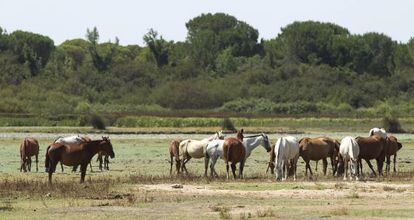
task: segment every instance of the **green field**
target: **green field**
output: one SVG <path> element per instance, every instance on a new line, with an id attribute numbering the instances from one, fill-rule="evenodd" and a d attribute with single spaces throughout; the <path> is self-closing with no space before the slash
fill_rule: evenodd
<path id="1" fill-rule="evenodd" d="M 185 137 L 200 138 L 204 135 L 112 135 L 112 140 L 116 154 L 110 165 L 110 171 L 100 172 L 97 167 L 97 161 L 93 161 L 93 173 L 88 171 L 85 184 L 79 184 L 79 174 L 72 173 L 67 166 L 62 174 L 58 166 L 54 179 L 54 187 L 47 187 L 47 175 L 44 171 L 44 148 L 55 138 L 55 134 L 35 133 L 31 136 L 38 136 L 41 145 L 39 173 L 19 173 L 19 155 L 18 146 L 25 133 L 2 133 L 0 149 L 0 219 L 20 219 L 26 217 L 42 219 L 47 218 L 97 218 L 104 217 L 157 219 L 162 218 L 233 218 L 237 219 L 254 218 L 287 218 L 302 219 L 304 215 L 310 218 L 331 217 L 376 217 L 408 218 L 414 216 L 414 164 L 414 135 L 402 135 L 398 136 L 404 145 L 398 156 L 398 174 L 379 178 L 367 178 L 359 182 L 343 182 L 341 178 L 321 175 L 321 162 L 319 172 L 312 180 L 304 176 L 304 162 L 299 160 L 298 181 L 274 182 L 274 176 L 265 173 L 268 155 L 263 148 L 259 147 L 246 162 L 245 180 L 226 180 L 224 163 L 220 161 L 215 165 L 221 177 L 215 180 L 203 178 L 203 160 L 191 160 L 187 166 L 192 175 L 188 177 L 169 177 L 169 170 L 167 144 L 173 138 Z M 339 138 L 350 133 L 329 133 L 330 137 Z M 271 134 L 270 137 L 273 144 L 281 134 Z M 172 184 L 183 184 L 183 189 L 172 189 Z M 322 134 L 313 133 L 296 136 L 317 136 Z M 359 132 L 352 135 L 365 135 Z"/>

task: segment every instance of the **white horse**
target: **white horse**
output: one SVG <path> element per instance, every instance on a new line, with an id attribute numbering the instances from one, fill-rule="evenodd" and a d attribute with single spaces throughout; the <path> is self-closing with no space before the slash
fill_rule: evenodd
<path id="1" fill-rule="evenodd" d="M 295 137 L 291 136 L 285 136 L 287 137 L 282 137 L 278 139 L 275 145 L 274 152 L 274 162 L 275 166 L 276 180 L 285 180 L 287 179 L 290 168 L 293 168 L 294 180 L 296 180 L 296 167 L 299 156 L 299 145 L 298 141 Z M 287 173 L 286 171 L 287 168 Z"/>
<path id="2" fill-rule="evenodd" d="M 188 173 L 187 168 L 186 170 L 185 164 L 192 158 L 197 158 L 195 159 L 203 158 L 205 155 L 206 148 L 208 143 L 213 140 L 221 139 L 225 139 L 222 131 L 218 131 L 220 132 L 217 132 L 213 135 L 207 138 L 205 138 L 201 140 L 195 140 L 189 139 L 181 141 L 179 147 L 179 156 L 181 163 L 180 169 L 185 172 Z"/>
<path id="3" fill-rule="evenodd" d="M 387 139 L 387 133 L 384 128 L 380 128 L 374 127 L 376 128 L 372 128 L 369 133 L 369 136 L 372 136 L 376 134 L 381 136 L 382 138 Z"/>
<path id="4" fill-rule="evenodd" d="M 352 175 L 355 176 L 356 180 L 358 180 L 357 172 L 358 170 L 358 162 L 359 150 L 360 152 L 359 146 L 357 142 L 354 137 L 347 136 L 341 140 L 339 152 L 341 158 L 344 165 L 344 178 L 342 179 L 346 180 L 348 175 L 348 170 L 349 172 L 350 178 L 352 181 Z M 348 165 L 349 162 L 349 167 Z"/>
<path id="5" fill-rule="evenodd" d="M 78 144 L 84 143 L 85 141 L 81 136 L 77 135 L 73 135 L 73 136 L 62 137 L 58 137 L 54 142 L 55 143 L 59 143 L 67 145 Z"/>
<path id="6" fill-rule="evenodd" d="M 214 140 L 210 142 L 209 142 L 206 149 L 205 162 L 205 176 L 207 176 L 207 173 L 208 165 L 211 157 L 210 172 L 211 170 L 211 177 L 215 176 L 217 177 L 218 175 L 214 168 L 218 158 L 224 159 L 223 145 L 224 141 L 225 140 Z M 268 153 L 271 149 L 269 139 L 267 135 L 263 133 L 260 134 L 246 137 L 243 138 L 243 146 L 244 144 L 246 150 L 246 154 L 245 158 L 247 159 L 251 154 L 251 153 L 254 149 L 260 145 L 264 147 Z"/>

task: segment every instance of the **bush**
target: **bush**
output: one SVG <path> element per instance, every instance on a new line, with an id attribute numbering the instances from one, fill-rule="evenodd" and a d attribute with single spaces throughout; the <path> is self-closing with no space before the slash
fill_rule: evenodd
<path id="1" fill-rule="evenodd" d="M 103 118 L 101 116 L 94 114 L 90 116 L 90 123 L 93 127 L 93 128 L 101 130 L 105 130 L 106 128 Z"/>
<path id="2" fill-rule="evenodd" d="M 383 126 L 388 132 L 397 133 L 404 133 L 404 130 L 403 130 L 399 121 L 398 118 L 392 117 L 384 117 L 383 122 Z"/>
<path id="3" fill-rule="evenodd" d="M 236 129 L 234 125 L 230 119 L 228 118 L 224 118 L 223 121 L 222 125 L 222 129 L 225 130 L 236 131 Z"/>

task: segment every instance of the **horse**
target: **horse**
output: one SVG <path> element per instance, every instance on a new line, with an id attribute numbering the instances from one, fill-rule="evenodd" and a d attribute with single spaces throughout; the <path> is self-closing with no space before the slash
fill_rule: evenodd
<path id="1" fill-rule="evenodd" d="M 170 161 L 170 175 L 172 175 L 172 169 L 174 161 L 175 159 L 176 167 L 176 171 L 178 175 L 180 172 L 180 164 L 179 151 L 179 147 L 181 140 L 172 140 L 169 145 Z"/>
<path id="2" fill-rule="evenodd" d="M 274 168 L 276 175 L 276 180 L 280 181 L 281 180 L 286 180 L 288 176 L 288 172 L 285 170 L 293 170 L 294 181 L 296 178 L 297 163 L 299 156 L 299 144 L 296 138 L 292 136 L 285 136 L 287 137 L 282 137 L 278 139 L 275 145 L 272 153 L 271 158 L 274 158 L 273 165 L 274 163 Z"/>
<path id="3" fill-rule="evenodd" d="M 325 137 L 319 137 L 317 138 L 302 138 L 299 142 L 299 154 L 303 159 L 306 164 L 305 173 L 306 177 L 307 175 L 308 168 L 312 177 L 313 175 L 310 164 L 310 160 L 318 161 L 321 160 L 323 161 L 323 172 L 326 176 L 327 166 L 327 158 L 329 157 L 331 161 L 332 170 L 334 175 L 335 175 L 337 164 L 336 156 L 339 149 L 339 146 L 333 139 Z"/>
<path id="4" fill-rule="evenodd" d="M 231 162 L 231 167 L 234 179 L 236 179 L 236 164 L 239 163 L 239 173 L 238 177 L 242 179 L 243 177 L 243 173 L 244 165 L 246 157 L 246 150 L 243 141 L 244 136 L 243 135 L 243 129 L 242 129 L 238 131 L 237 132 L 237 138 L 230 137 L 225 139 L 223 145 L 223 155 L 226 166 L 227 179 L 229 179 L 229 162 Z"/>
<path id="5" fill-rule="evenodd" d="M 367 136 L 372 136 L 376 134 L 381 136 L 382 138 L 386 139 L 387 137 L 387 133 L 384 128 L 380 128 L 374 127 L 376 128 L 372 128 L 369 132 L 369 135 Z"/>
<path id="6" fill-rule="evenodd" d="M 224 137 L 223 133 L 224 132 L 221 131 L 217 132 L 213 135 L 207 138 L 205 138 L 201 140 L 195 140 L 189 139 L 181 141 L 179 145 L 179 153 L 180 167 L 181 171 L 186 171 L 184 172 L 188 173 L 187 169 L 185 165 L 191 158 L 194 158 L 199 159 L 204 157 L 205 153 L 205 149 L 208 143 L 213 140 L 219 139 L 223 139 Z"/>
<path id="7" fill-rule="evenodd" d="M 46 170 L 49 175 L 49 184 L 52 184 L 52 175 L 56 168 L 58 161 L 65 165 L 70 166 L 81 165 L 81 177 L 80 182 L 83 183 L 84 182 L 87 166 L 90 162 L 93 156 L 99 152 L 103 151 L 109 154 L 111 158 L 114 158 L 115 156 L 112 145 L 108 137 L 102 137 L 102 140 L 95 140 L 77 145 L 67 145 L 59 143 L 55 143 L 48 147 L 46 151 L 45 160 L 45 164 Z"/>
<path id="8" fill-rule="evenodd" d="M 394 156 L 393 162 L 394 164 L 394 170 L 393 168 L 394 173 L 397 172 L 396 169 L 396 161 L 397 151 L 401 149 L 402 148 L 402 144 L 399 142 L 398 142 L 396 137 L 394 136 L 389 136 L 386 140 L 385 149 L 384 147 L 384 152 L 386 160 L 386 173 L 388 174 L 390 171 L 390 157 L 393 156 Z"/>
<path id="9" fill-rule="evenodd" d="M 73 135 L 74 136 L 61 137 L 57 137 L 59 138 L 55 139 L 54 143 L 57 143 L 69 145 L 79 145 L 83 143 L 90 142 L 91 140 L 92 139 L 87 136 Z M 72 172 L 76 172 L 78 166 L 73 166 L 72 171 Z M 62 163 L 60 163 L 62 172 L 64 172 L 64 169 Z M 92 173 L 93 169 L 92 171 L 92 165 L 90 162 L 90 169 Z"/>
<path id="10" fill-rule="evenodd" d="M 333 142 L 334 140 L 336 147 L 337 145 L 337 151 L 338 149 L 337 153 L 339 150 L 340 143 L 339 141 L 335 139 L 331 139 Z M 315 163 L 315 170 L 317 173 L 318 169 L 318 164 L 319 160 L 316 160 Z M 338 162 L 338 153 L 336 156 L 336 162 Z M 338 168 L 338 167 L 337 165 L 336 168 L 336 172 Z M 335 175 L 335 173 L 332 174 Z"/>
<path id="11" fill-rule="evenodd" d="M 360 150 L 359 146 L 357 142 L 353 137 L 348 136 L 344 138 L 341 141 L 339 149 L 339 154 L 341 166 L 343 165 L 344 169 L 344 175 L 343 179 L 346 180 L 348 175 L 348 170 L 349 172 L 350 178 L 352 181 L 352 175 L 355 176 L 356 180 L 358 180 L 358 158 L 360 151 Z"/>
<path id="12" fill-rule="evenodd" d="M 207 173 L 208 165 L 211 157 L 210 172 L 211 170 L 211 177 L 215 176 L 217 177 L 218 175 L 214 168 L 218 158 L 224 159 L 224 152 L 223 148 L 224 140 L 214 140 L 210 142 L 209 142 L 206 149 L 205 162 L 205 176 L 207 176 Z M 250 156 L 252 151 L 257 147 L 260 145 L 264 147 L 267 152 L 271 151 L 270 143 L 267 135 L 263 133 L 260 134 L 246 137 L 244 137 L 243 144 L 245 148 L 246 156 L 245 154 L 245 159 L 246 159 Z"/>
<path id="13" fill-rule="evenodd" d="M 21 161 L 20 172 L 27 172 L 27 168 L 30 172 L 31 170 L 31 157 L 35 155 L 36 163 L 36 172 L 38 172 L 38 160 L 39 148 L 39 144 L 37 140 L 33 138 L 25 138 L 21 144 L 20 147 L 20 157 Z"/>
<path id="14" fill-rule="evenodd" d="M 376 176 L 376 172 L 375 172 L 371 163 L 370 164 L 370 160 L 375 159 L 376 159 L 377 163 L 377 166 L 379 175 L 382 175 L 383 162 L 385 157 L 384 153 L 384 149 L 386 140 L 381 136 L 377 134 L 375 134 L 369 137 L 357 137 L 356 140 L 359 146 L 360 150 L 358 160 L 361 172 L 361 175 L 363 175 L 362 159 L 364 159 L 365 160 L 372 171 L 373 175 Z"/>

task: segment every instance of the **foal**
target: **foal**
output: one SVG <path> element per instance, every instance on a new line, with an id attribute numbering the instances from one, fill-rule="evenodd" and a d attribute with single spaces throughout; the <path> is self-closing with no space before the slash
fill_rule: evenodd
<path id="1" fill-rule="evenodd" d="M 59 143 L 55 143 L 48 147 L 46 151 L 46 155 L 45 164 L 46 170 L 49 174 L 49 183 L 52 184 L 52 175 L 56 168 L 58 162 L 68 166 L 72 166 L 81 165 L 81 178 L 80 182 L 83 183 L 85 178 L 86 170 L 88 164 L 91 160 L 94 155 L 101 151 L 105 152 L 110 155 L 111 159 L 115 157 L 112 145 L 108 137 L 102 137 L 102 140 L 96 140 L 84 143 L 80 145 L 66 145 Z"/>
<path id="2" fill-rule="evenodd" d="M 36 163 L 36 173 L 38 170 L 38 160 L 39 148 L 39 144 L 37 140 L 33 138 L 25 138 L 21 144 L 20 147 L 20 153 L 21 163 L 20 172 L 24 171 L 25 173 L 27 170 L 31 171 L 31 157 L 35 155 Z"/>

